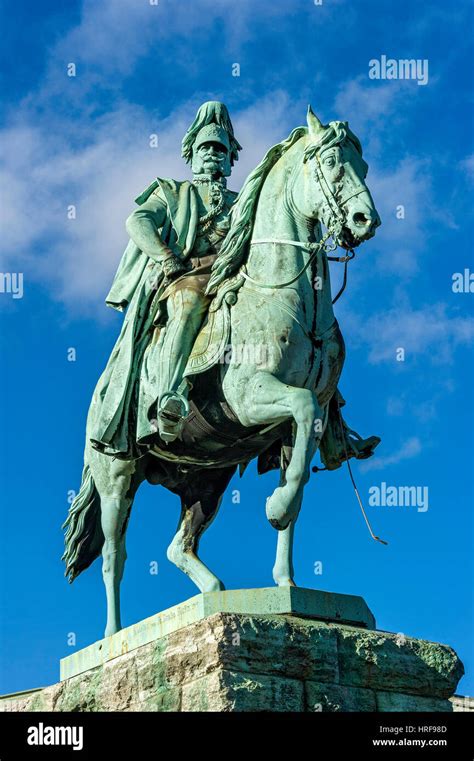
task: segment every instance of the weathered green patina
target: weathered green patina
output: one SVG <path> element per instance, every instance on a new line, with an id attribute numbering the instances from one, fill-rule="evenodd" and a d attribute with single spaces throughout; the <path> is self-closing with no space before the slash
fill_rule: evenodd
<path id="1" fill-rule="evenodd" d="M 183 140 L 183 157 L 192 164 L 192 182 L 156 178 L 137 200 L 138 208 L 126 222 L 131 238 L 106 301 L 113 307 L 127 310 L 119 339 L 95 390 L 88 416 L 82 486 L 66 518 L 66 572 L 71 581 L 102 553 L 108 612 L 106 636 L 121 630 L 119 591 L 126 556 L 125 535 L 134 496 L 142 480 L 162 485 L 181 496 L 182 510 L 178 530 L 167 555 L 204 593 L 223 589 L 223 584 L 197 557 L 199 539 L 216 515 L 222 495 L 238 465 L 242 469 L 257 456 L 260 472 L 280 466 L 281 483 L 267 501 L 266 516 L 279 533 L 273 577 L 278 586 L 293 586 L 292 548 L 293 534 L 313 456 L 318 449 L 329 470 L 338 466 L 345 458 L 370 456 L 379 438 L 362 439 L 345 425 L 339 410 L 344 403 L 337 387 L 344 360 L 344 343 L 333 309 L 327 252 L 339 245 L 347 252 L 373 236 L 380 221 L 365 181 L 367 168 L 358 139 L 343 121 L 324 126 L 309 108 L 306 126 L 294 129 L 288 138 L 272 148 L 249 176 L 237 198 L 225 185 L 240 148 L 224 104 L 204 103 Z M 231 348 L 231 361 L 222 361 L 227 340 Z"/>

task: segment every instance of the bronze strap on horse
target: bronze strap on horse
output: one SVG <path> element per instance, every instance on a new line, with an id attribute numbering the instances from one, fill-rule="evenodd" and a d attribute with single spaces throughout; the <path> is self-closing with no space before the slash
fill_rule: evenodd
<path id="1" fill-rule="evenodd" d="M 240 272 L 245 279 L 258 287 L 280 289 L 287 287 L 295 282 L 301 277 L 311 264 L 315 255 L 322 249 L 326 252 L 337 250 L 335 243 L 330 249 L 324 246 L 325 242 L 332 234 L 332 232 L 328 232 L 319 243 L 288 240 L 265 239 L 252 241 L 250 245 L 266 244 L 285 245 L 289 245 L 310 251 L 310 255 L 307 262 L 297 275 L 290 280 L 279 284 L 270 284 L 260 283 L 251 278 L 242 268 Z M 341 288 L 332 301 L 333 306 L 343 293 L 347 284 L 347 264 L 355 257 L 355 253 L 353 249 L 349 249 L 349 255 L 339 257 L 327 256 L 328 260 L 345 264 L 344 270 L 343 283 Z"/>

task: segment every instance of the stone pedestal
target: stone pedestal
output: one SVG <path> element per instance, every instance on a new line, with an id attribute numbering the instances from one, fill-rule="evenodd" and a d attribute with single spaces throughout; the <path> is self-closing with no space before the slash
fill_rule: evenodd
<path id="1" fill-rule="evenodd" d="M 448 646 L 376 630 L 373 617 L 362 598 L 301 589 L 272 588 L 203 594 L 141 622 L 68 657 L 61 662 L 61 681 L 42 690 L 2 701 L 2 710 L 27 711 L 314 711 L 452 711 L 451 699 L 464 669 L 455 652 Z"/>

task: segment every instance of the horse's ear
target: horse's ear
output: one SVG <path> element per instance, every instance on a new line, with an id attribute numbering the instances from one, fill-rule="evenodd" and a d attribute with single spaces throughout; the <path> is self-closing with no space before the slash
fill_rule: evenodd
<path id="1" fill-rule="evenodd" d="M 319 119 L 314 113 L 310 105 L 308 105 L 307 116 L 307 122 L 310 135 L 314 137 L 320 137 L 325 130 L 324 126 Z"/>

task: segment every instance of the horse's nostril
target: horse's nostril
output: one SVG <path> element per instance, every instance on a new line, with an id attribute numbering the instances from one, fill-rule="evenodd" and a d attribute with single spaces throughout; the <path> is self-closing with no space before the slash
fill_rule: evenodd
<path id="1" fill-rule="evenodd" d="M 364 226 L 364 227 L 370 224 L 371 222 L 370 218 L 365 214 L 361 212 L 356 212 L 353 216 L 353 220 L 356 225 L 360 226 Z"/>
<path id="2" fill-rule="evenodd" d="M 372 222 L 370 226 L 370 232 L 373 234 L 375 234 L 376 229 L 381 225 L 381 221 L 379 217 L 377 216 Z"/>

